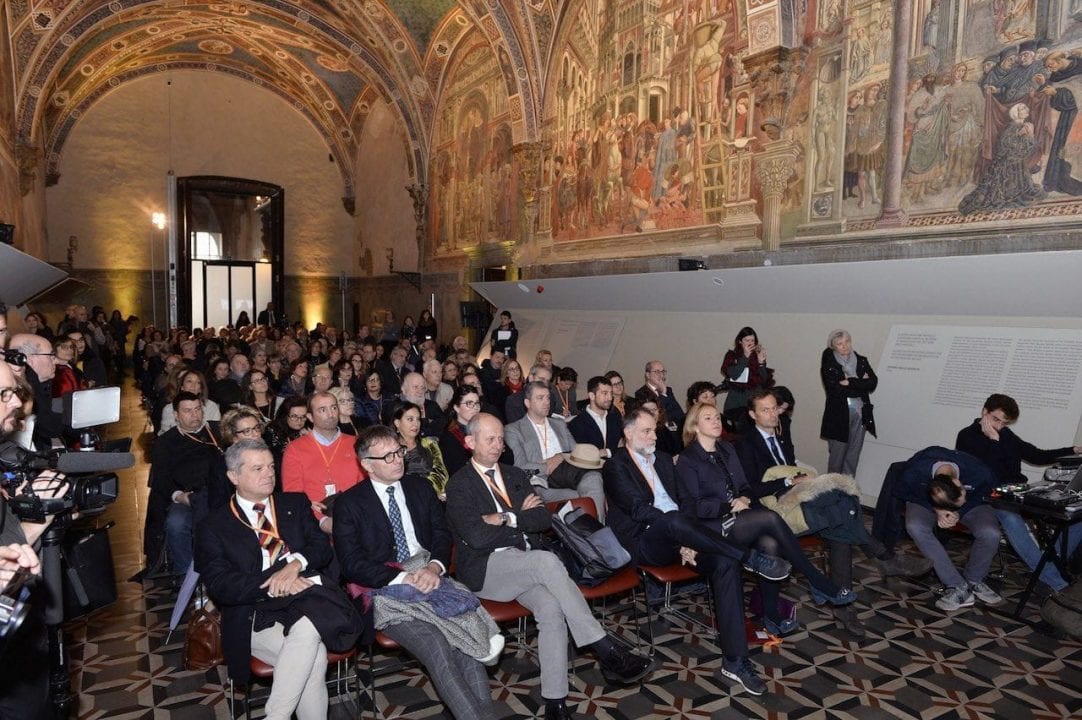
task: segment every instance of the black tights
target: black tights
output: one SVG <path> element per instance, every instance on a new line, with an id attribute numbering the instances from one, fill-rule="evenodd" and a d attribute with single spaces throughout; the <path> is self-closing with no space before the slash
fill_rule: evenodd
<path id="1" fill-rule="evenodd" d="M 736 515 L 735 522 L 729 534 L 729 539 L 738 544 L 749 548 L 753 547 L 761 553 L 783 558 L 806 577 L 813 587 L 830 596 L 836 595 L 840 589 L 810 562 L 804 553 L 796 537 L 780 515 L 771 510 L 760 508 L 743 510 Z M 764 613 L 771 621 L 779 621 L 777 603 L 780 592 L 780 582 L 760 580 L 759 586 L 763 597 Z"/>

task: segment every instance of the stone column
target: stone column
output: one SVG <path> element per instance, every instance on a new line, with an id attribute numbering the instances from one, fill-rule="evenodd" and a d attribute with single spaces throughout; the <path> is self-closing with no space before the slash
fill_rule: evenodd
<path id="1" fill-rule="evenodd" d="M 901 204 L 902 178 L 904 163 L 903 157 L 908 58 L 908 39 L 911 31 L 913 2 L 894 2 L 893 47 L 889 80 L 890 88 L 888 103 L 889 110 L 886 143 L 886 161 L 884 170 L 883 199 L 881 214 L 875 225 L 880 228 L 895 228 L 905 226 L 909 220 Z"/>
<path id="2" fill-rule="evenodd" d="M 542 146 L 541 142 L 524 142 L 512 146 L 511 150 L 517 166 L 522 210 L 520 218 L 520 229 L 517 247 L 517 257 L 535 259 L 539 253 L 535 245 L 535 224 L 538 214 L 537 200 Z"/>
<path id="3" fill-rule="evenodd" d="M 747 138 L 740 138 L 733 143 L 722 146 L 728 154 L 726 161 L 726 198 L 723 206 L 724 215 L 720 223 L 722 240 L 736 240 L 751 239 L 757 237 L 762 222 L 756 211 L 756 202 L 751 196 L 751 177 L 754 165 L 752 151 Z"/>
<path id="4" fill-rule="evenodd" d="M 778 250 L 780 246 L 780 223 L 781 199 L 788 184 L 795 172 L 794 168 L 798 152 L 793 142 L 787 138 L 766 142 L 764 151 L 755 157 L 756 175 L 759 180 L 763 195 L 763 222 L 762 243 L 763 249 L 769 251 Z"/>

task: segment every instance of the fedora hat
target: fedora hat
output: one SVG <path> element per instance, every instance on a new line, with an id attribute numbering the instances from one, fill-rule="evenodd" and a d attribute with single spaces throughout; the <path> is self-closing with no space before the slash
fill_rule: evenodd
<path id="1" fill-rule="evenodd" d="M 600 456 L 600 452 L 598 448 L 590 444 L 578 443 L 573 448 L 571 452 L 564 455 L 565 460 L 573 466 L 583 469 L 592 470 L 601 469 L 603 462 Z"/>

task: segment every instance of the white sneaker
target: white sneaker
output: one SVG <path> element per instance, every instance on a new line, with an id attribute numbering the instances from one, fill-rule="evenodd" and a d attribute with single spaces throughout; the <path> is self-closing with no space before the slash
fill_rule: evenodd
<path id="1" fill-rule="evenodd" d="M 1003 602 L 1003 597 L 993 590 L 984 582 L 970 583 L 969 588 L 973 595 L 984 603 L 990 605 L 997 605 Z"/>
<path id="2" fill-rule="evenodd" d="M 505 644 L 505 640 L 502 634 L 497 634 L 490 637 L 489 655 L 478 659 L 485 666 L 494 666 L 498 662 Z"/>
<path id="3" fill-rule="evenodd" d="M 934 604 L 940 609 L 948 612 L 952 612 L 964 607 L 970 607 L 975 604 L 974 595 L 967 586 L 963 586 L 949 588 L 947 592 Z"/>

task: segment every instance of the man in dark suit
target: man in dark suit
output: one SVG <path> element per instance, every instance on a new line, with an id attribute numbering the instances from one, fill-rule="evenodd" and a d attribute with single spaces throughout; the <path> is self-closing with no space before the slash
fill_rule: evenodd
<path id="1" fill-rule="evenodd" d="M 425 437 L 436 438 L 443 432 L 447 423 L 446 416 L 435 401 L 427 399 L 425 395 L 426 389 L 424 377 L 419 373 L 410 372 L 405 375 L 401 383 L 401 391 L 397 394 L 400 401 L 410 402 L 421 408 L 421 423 L 420 436 Z M 383 416 L 383 424 L 393 428 L 393 421 L 392 416 L 397 403 L 391 403 L 385 409 Z"/>
<path id="2" fill-rule="evenodd" d="M 514 423 L 526 416 L 525 397 L 526 388 L 529 383 L 542 382 L 548 385 L 552 380 L 552 372 L 549 368 L 536 364 L 531 367 L 527 378 L 527 382 L 521 391 L 509 395 L 505 400 L 504 419 L 507 424 Z"/>
<path id="3" fill-rule="evenodd" d="M 665 434 L 665 447 L 671 448 L 674 455 L 684 446 L 680 430 L 683 424 L 685 413 L 671 386 L 667 382 L 667 372 L 663 364 L 659 361 L 654 360 L 646 363 L 644 373 L 644 385 L 635 392 L 637 398 L 653 398 L 664 412 L 665 418 L 665 424 L 657 428 L 658 435 Z"/>
<path id="4" fill-rule="evenodd" d="M 280 318 L 274 309 L 273 302 L 268 302 L 265 309 L 259 312 L 257 318 L 257 324 L 268 328 L 277 326 L 279 324 Z"/>
<path id="5" fill-rule="evenodd" d="M 609 380 L 602 376 L 594 376 L 587 383 L 588 403 L 584 411 L 575 416 L 567 425 L 575 442 L 591 444 L 600 449 L 602 457 L 610 458 L 619 447 L 622 436 L 622 423 L 619 413 L 613 410 L 613 389 Z"/>
<path id="6" fill-rule="evenodd" d="M 334 545 L 345 579 L 366 588 L 380 588 L 395 584 L 409 585 L 424 593 L 429 593 L 438 586 L 450 563 L 452 538 L 444 517 L 444 511 L 427 479 L 404 475 L 404 449 L 394 431 L 383 425 L 363 429 L 355 444 L 356 456 L 370 479 L 344 492 L 334 505 Z M 382 631 L 423 663 L 440 696 L 454 717 L 463 720 L 496 719 L 487 675 L 481 662 L 450 645 L 444 635 L 431 623 L 415 620 L 391 625 Z M 426 567 L 410 572 L 402 571 L 400 563 L 426 549 L 432 558 Z M 492 656 L 495 661 L 502 646 L 502 636 L 496 635 L 500 640 Z M 371 612 L 364 619 L 371 624 Z"/>
<path id="7" fill-rule="evenodd" d="M 578 647 L 589 646 L 598 656 L 603 674 L 609 681 L 631 684 L 645 676 L 653 668 L 651 660 L 627 653 L 613 643 L 591 613 L 577 586 L 571 581 L 562 562 L 553 554 L 540 549 L 540 535 L 550 527 L 551 517 L 522 470 L 498 462 L 503 449 L 503 426 L 496 417 L 480 412 L 468 425 L 466 443 L 473 453 L 471 461 L 452 476 L 447 488 L 447 517 L 456 541 L 458 578 L 481 598 L 499 601 L 517 600 L 538 618 L 538 649 L 541 672 L 541 695 L 546 701 L 545 720 L 562 720 L 572 717 L 565 702 L 568 691 L 567 668 L 567 633 L 569 629 Z"/>
<path id="8" fill-rule="evenodd" d="M 225 458 L 229 478 L 237 491 L 228 504 L 213 511 L 197 530 L 196 566 L 210 595 L 221 609 L 223 651 L 231 678 L 245 684 L 249 676 L 249 662 L 253 656 L 275 667 L 274 680 L 266 707 L 267 718 L 288 718 L 295 712 L 299 720 L 325 719 L 328 707 L 326 684 L 327 649 L 311 617 L 304 615 L 290 623 L 289 612 L 284 606 L 298 595 L 318 584 L 330 587 L 319 575 L 332 564 L 333 555 L 327 535 L 321 532 L 311 512 L 309 498 L 299 493 L 274 494 L 275 481 L 273 456 L 265 444 L 257 440 L 243 440 L 230 447 Z"/>
<path id="9" fill-rule="evenodd" d="M 808 475 L 785 476 L 765 481 L 762 475 L 773 466 L 796 466 L 795 451 L 790 434 L 781 432 L 777 397 L 772 389 L 759 388 L 748 396 L 748 413 L 753 426 L 736 444 L 737 454 L 754 496 L 758 498 L 783 495 L 794 485 L 804 481 Z M 851 539 L 832 538 L 823 530 L 828 549 L 827 553 L 831 579 L 839 588 L 853 590 L 853 537 L 867 540 L 859 545 L 868 556 L 874 559 L 883 575 L 917 576 L 925 574 L 932 566 L 929 561 L 911 556 L 896 554 L 877 539 L 866 534 L 856 499 L 848 496 L 855 512 L 846 516 L 845 525 L 852 528 L 852 532 L 843 533 Z M 865 637 L 865 630 L 852 605 L 832 607 L 835 619 L 844 629 L 859 639 Z"/>
<path id="10" fill-rule="evenodd" d="M 397 394 L 401 389 L 403 381 L 411 369 L 406 365 L 407 353 L 404 348 L 397 346 L 392 349 L 387 357 L 376 360 L 376 367 L 380 375 L 384 394 L 391 395 Z"/>
<path id="11" fill-rule="evenodd" d="M 724 654 L 721 672 L 725 677 L 738 681 L 751 694 L 762 695 L 767 688 L 749 659 L 744 629 L 744 605 L 740 575 L 742 565 L 770 580 L 781 580 L 789 575 L 789 562 L 742 548 L 698 520 L 679 511 L 676 501 L 677 485 L 672 457 L 656 450 L 656 420 L 646 409 L 638 408 L 625 415 L 623 429 L 625 445 L 603 467 L 605 491 L 610 503 L 608 523 L 635 563 L 665 566 L 678 560 L 693 565 L 708 578 L 713 592 L 718 642 Z"/>

